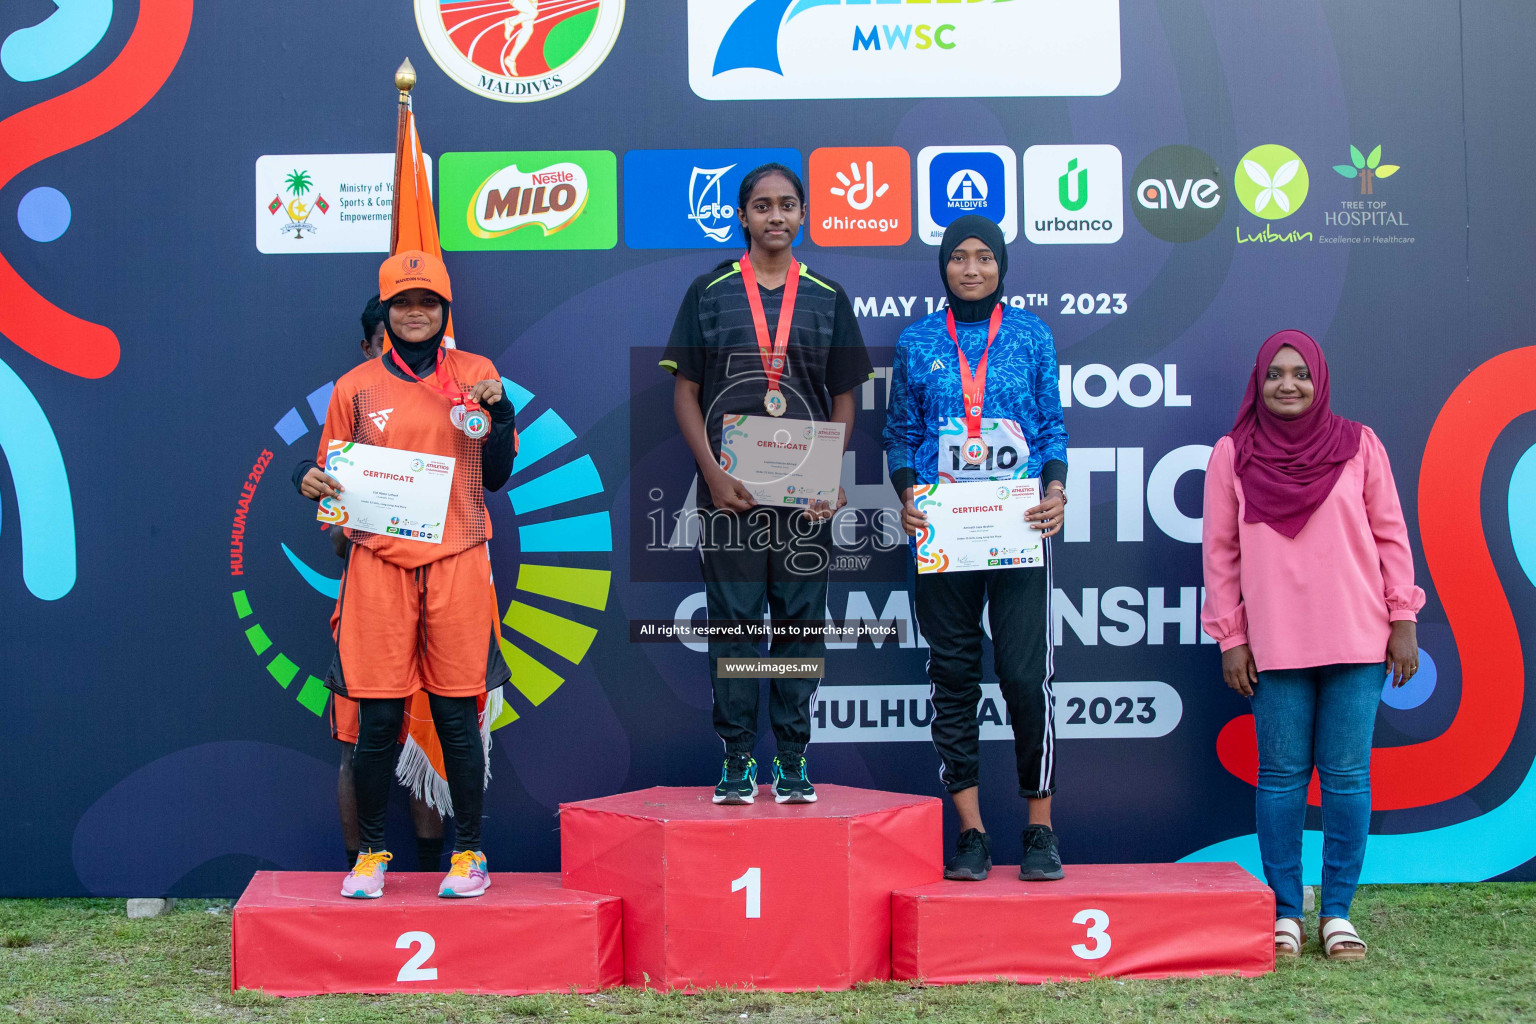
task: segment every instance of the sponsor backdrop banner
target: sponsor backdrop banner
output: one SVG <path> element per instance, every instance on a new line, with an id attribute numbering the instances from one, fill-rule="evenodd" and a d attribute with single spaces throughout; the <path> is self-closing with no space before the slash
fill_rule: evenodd
<path id="1" fill-rule="evenodd" d="M 672 379 L 656 365 L 687 283 L 743 248 L 735 207 L 741 175 L 767 158 L 803 169 L 811 198 L 799 258 L 848 290 L 875 362 L 842 469 L 851 507 L 838 518 L 828 615 L 837 626 L 894 625 L 890 634 L 831 644 L 810 753 L 813 780 L 939 795 L 921 636 L 913 622 L 911 569 L 879 447 L 892 351 L 902 327 L 942 306 L 934 248 L 948 222 L 970 211 L 997 220 L 1011 242 L 1006 301 L 1039 314 L 1055 333 L 1071 447 L 1070 512 L 1054 556 L 1059 791 L 1055 817 L 1067 862 L 1234 859 L 1256 870 L 1253 727 L 1199 628 L 1201 486 L 1210 446 L 1229 426 L 1257 345 L 1281 327 L 1310 331 L 1331 355 L 1336 409 L 1375 428 L 1390 451 L 1424 588 L 1421 674 L 1379 705 L 1368 881 L 1536 878 L 1536 731 L 1525 651 L 1536 638 L 1536 351 L 1528 334 L 1533 214 L 1518 185 L 1536 153 L 1517 99 L 1532 95 L 1536 16 L 1519 4 L 1286 3 L 768 0 L 408 0 L 220 5 L 190 0 L 116 1 L 0 10 L 0 604 L 5 623 L 0 718 L 6 785 L 0 895 L 235 894 L 256 868 L 343 868 L 324 675 L 340 564 L 288 476 L 315 449 L 331 385 L 358 360 L 359 318 L 388 239 L 397 64 L 408 55 L 420 74 L 414 105 L 432 171 L 460 346 L 495 360 L 518 410 L 522 449 L 508 490 L 489 499 L 505 652 L 514 673 L 492 748 L 486 847 L 496 869 L 553 870 L 560 803 L 644 786 L 713 784 L 719 769 L 705 657 L 697 641 L 629 624 L 702 618 L 703 594 L 692 544 L 693 471 L 671 414 Z M 1016 857 L 1020 818 L 1005 711 L 989 669 L 982 707 L 983 803 L 1003 862 Z M 388 825 L 409 862 L 410 823 L 399 792 Z"/>

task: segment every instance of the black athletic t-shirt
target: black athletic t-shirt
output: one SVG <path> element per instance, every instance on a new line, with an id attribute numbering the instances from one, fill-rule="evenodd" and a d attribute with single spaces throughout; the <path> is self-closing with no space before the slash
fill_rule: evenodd
<path id="1" fill-rule="evenodd" d="M 744 283 L 737 261 L 727 261 L 693 281 L 680 306 L 661 366 L 700 385 L 700 406 L 704 414 L 711 451 L 718 456 L 724 414 L 767 415 L 764 404 L 767 383 Z M 873 377 L 873 369 L 849 299 L 839 284 L 808 271 L 802 262 L 784 372 L 779 383 L 787 403 L 785 417 L 823 422 L 830 420 L 832 397 L 852 390 Z M 760 289 L 770 341 L 775 337 L 784 289 Z M 699 507 L 711 506 L 710 492 L 700 477 L 697 490 Z"/>

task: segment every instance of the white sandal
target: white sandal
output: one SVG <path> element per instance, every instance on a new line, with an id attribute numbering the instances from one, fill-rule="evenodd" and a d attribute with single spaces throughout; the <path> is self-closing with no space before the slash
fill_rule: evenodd
<path id="1" fill-rule="evenodd" d="M 1320 937 L 1326 957 L 1331 960 L 1356 961 L 1365 959 L 1366 955 L 1367 945 L 1347 919 L 1337 917 L 1321 922 Z"/>
<path id="2" fill-rule="evenodd" d="M 1280 918 L 1275 921 L 1274 934 L 1274 949 L 1276 957 L 1295 957 L 1299 954 L 1303 941 L 1302 923 L 1293 918 Z"/>

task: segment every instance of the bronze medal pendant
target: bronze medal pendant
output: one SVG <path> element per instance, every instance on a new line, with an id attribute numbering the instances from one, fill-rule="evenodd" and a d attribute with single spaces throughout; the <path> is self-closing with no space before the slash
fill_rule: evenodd
<path id="1" fill-rule="evenodd" d="M 971 466 L 981 466 L 987 459 L 990 453 L 988 446 L 978 437 L 969 437 L 961 449 L 961 456 L 964 462 Z"/>
<path id="2" fill-rule="evenodd" d="M 800 265 L 792 259 L 787 274 L 774 337 L 770 340 L 762 298 L 748 253 L 743 255 L 738 265 L 746 292 L 767 385 L 764 406 L 770 416 L 783 417 L 787 410 L 787 401 L 779 386 L 783 374 L 798 289 Z"/>

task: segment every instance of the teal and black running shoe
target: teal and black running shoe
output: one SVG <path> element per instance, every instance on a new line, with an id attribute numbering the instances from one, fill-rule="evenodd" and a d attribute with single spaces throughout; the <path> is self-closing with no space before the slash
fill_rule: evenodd
<path id="1" fill-rule="evenodd" d="M 802 755 L 781 753 L 773 759 L 773 789 L 776 803 L 816 803 L 817 795 L 807 776 L 806 760 Z"/>
<path id="2" fill-rule="evenodd" d="M 725 760 L 721 779 L 714 791 L 713 804 L 745 805 L 753 803 L 758 789 L 757 780 L 757 763 L 749 754 L 731 754 Z"/>

